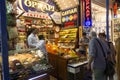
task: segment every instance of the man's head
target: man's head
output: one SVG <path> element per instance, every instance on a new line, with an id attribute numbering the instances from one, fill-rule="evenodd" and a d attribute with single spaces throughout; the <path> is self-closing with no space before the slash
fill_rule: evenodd
<path id="1" fill-rule="evenodd" d="M 33 28 L 32 31 L 33 34 L 37 34 L 39 30 L 37 28 Z"/>
<path id="2" fill-rule="evenodd" d="M 97 35 L 101 38 L 106 38 L 106 34 L 104 33 L 100 33 Z"/>
<path id="3" fill-rule="evenodd" d="M 44 40 L 44 36 L 42 35 L 40 35 L 38 36 L 39 40 Z"/>
<path id="4" fill-rule="evenodd" d="M 100 38 L 105 40 L 106 38 L 106 34 L 104 33 L 100 33 L 98 34 L 99 38 Z"/>
<path id="5" fill-rule="evenodd" d="M 86 37 L 86 32 L 84 32 L 82 33 L 83 37 Z"/>
<path id="6" fill-rule="evenodd" d="M 90 39 L 94 37 L 98 37 L 97 36 L 96 32 L 92 31 L 91 31 L 89 35 Z"/>

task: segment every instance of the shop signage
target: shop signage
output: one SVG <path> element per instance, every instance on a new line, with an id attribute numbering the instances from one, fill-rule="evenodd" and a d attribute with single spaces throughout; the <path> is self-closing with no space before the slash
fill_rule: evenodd
<path id="1" fill-rule="evenodd" d="M 85 0 L 85 27 L 91 27 L 92 26 L 92 22 L 91 9 L 91 0 Z"/>
<path id="2" fill-rule="evenodd" d="M 61 24 L 61 13 L 59 12 L 55 12 L 51 15 L 50 15 L 52 19 L 53 19 L 56 24 Z"/>
<path id="3" fill-rule="evenodd" d="M 41 13 L 31 12 L 27 12 L 23 14 L 23 16 L 36 18 L 46 19 L 50 19 L 51 18 L 47 15 L 49 14 Z"/>
<path id="4" fill-rule="evenodd" d="M 62 11 L 62 16 L 66 16 L 77 12 L 77 8 L 72 8 L 74 9 L 70 9 L 68 10 Z"/>
<path id="5" fill-rule="evenodd" d="M 49 5 L 49 4 L 42 1 L 36 0 L 18 0 L 18 6 L 21 10 L 29 12 L 27 11 L 35 11 L 42 12 L 49 11 L 53 11 L 51 12 L 55 11 L 55 7 L 51 5 Z"/>
<path id="6" fill-rule="evenodd" d="M 66 28 L 70 26 L 72 27 L 76 25 L 75 24 L 72 20 L 72 22 L 65 22 L 64 27 Z"/>
<path id="7" fill-rule="evenodd" d="M 77 26 L 77 20 L 78 18 L 77 9 L 78 11 L 77 7 L 72 8 L 67 10 L 65 10 L 61 12 L 62 18 L 61 20 L 63 25 L 65 28 L 70 27 L 75 27 L 76 24 Z"/>
<path id="8" fill-rule="evenodd" d="M 118 9 L 117 4 L 116 2 L 113 7 L 114 15 L 115 18 L 117 15 L 117 7 Z"/>
<path id="9" fill-rule="evenodd" d="M 72 15 L 62 17 L 62 22 L 74 21 L 77 20 L 77 16 L 78 18 L 77 14 L 70 14 Z"/>

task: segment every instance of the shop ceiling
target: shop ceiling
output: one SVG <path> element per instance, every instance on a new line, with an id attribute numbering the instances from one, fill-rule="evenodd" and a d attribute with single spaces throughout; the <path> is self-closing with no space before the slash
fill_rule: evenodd
<path id="1" fill-rule="evenodd" d="M 94 3 L 103 7 L 106 7 L 106 0 L 91 0 L 92 2 L 93 3 Z M 112 8 L 113 2 L 113 0 L 109 0 L 109 7 Z"/>
<path id="2" fill-rule="evenodd" d="M 100 6 L 96 4 L 92 3 L 92 11 L 95 13 L 106 13 L 106 8 Z"/>
<path id="3" fill-rule="evenodd" d="M 53 0 L 60 10 L 63 10 L 71 8 L 77 6 L 79 4 L 78 0 Z M 92 2 L 93 3 L 94 3 L 103 7 L 106 7 L 106 0 L 91 0 Z M 109 4 L 111 8 L 112 7 L 113 1 L 114 0 L 109 0 Z"/>
<path id="4" fill-rule="evenodd" d="M 75 7 L 76 6 L 79 4 L 78 0 L 53 0 L 57 6 L 58 6 L 60 10 L 63 10 Z"/>

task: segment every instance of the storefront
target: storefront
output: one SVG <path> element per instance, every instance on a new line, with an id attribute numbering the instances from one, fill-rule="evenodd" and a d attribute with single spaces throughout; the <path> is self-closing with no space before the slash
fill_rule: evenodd
<path id="1" fill-rule="evenodd" d="M 112 32 L 113 34 L 112 39 L 115 43 L 116 39 L 120 36 L 120 10 L 117 3 L 115 3 L 114 6 L 113 10 L 113 14 L 112 25 L 113 25 L 112 28 Z"/>
<path id="2" fill-rule="evenodd" d="M 15 79 L 23 79 L 32 78 L 32 80 L 34 80 L 33 77 L 38 76 L 37 79 L 41 74 L 45 75 L 49 72 L 45 72 L 49 69 L 53 71 L 51 72 L 51 74 L 59 79 L 67 80 L 69 75 L 68 72 L 75 74 L 80 73 L 79 69 L 81 65 L 82 63 L 82 65 L 87 63 L 87 55 L 85 54 L 78 54 L 75 49 L 78 48 L 79 44 L 79 39 L 83 35 L 81 35 L 83 31 L 88 32 L 92 30 L 97 31 L 97 33 L 102 32 L 106 32 L 106 11 L 105 6 L 102 6 L 97 2 L 86 0 L 86 3 L 82 2 L 83 0 L 77 1 L 79 0 L 53 0 L 55 1 L 49 0 L 41 0 L 37 1 L 31 0 L 20 0 L 16 1 L 12 0 L 9 0 L 6 2 L 7 12 L 4 11 L 5 8 L 4 0 L 1 4 L 4 8 L 0 9 L 2 13 L 1 14 L 1 21 L 0 26 L 1 24 L 2 44 L 2 53 L 4 53 L 4 55 L 2 55 L 3 65 L 3 70 L 4 72 L 3 77 L 5 80 L 17 78 Z M 48 65 L 47 64 L 41 62 L 47 62 L 43 60 L 41 56 L 35 55 L 40 51 L 34 50 L 32 50 L 27 47 L 27 38 L 28 34 L 27 32 L 32 28 L 37 28 L 40 32 L 37 34 L 39 35 L 43 34 L 48 43 L 46 43 L 46 47 L 48 54 L 49 61 L 52 66 Z M 75 63 L 78 65 L 76 66 L 75 66 L 71 63 Z M 22 74 L 25 69 L 26 73 Z M 86 11 L 84 15 L 84 7 Z M 109 22 L 111 19 L 111 17 L 109 17 Z M 54 69 L 54 70 L 51 69 L 51 67 L 55 68 Z M 7 13 L 7 17 L 6 19 L 6 14 L 4 13 Z M 40 73 L 42 69 L 43 73 Z M 111 29 L 109 29 L 110 31 L 109 32 L 111 33 Z M 7 20 L 7 24 L 6 26 L 6 22 Z M 32 75 L 35 74 L 36 72 L 36 75 Z M 111 24 L 110 22 L 109 25 Z M 78 72 L 75 71 L 77 70 Z"/>
<path id="3" fill-rule="evenodd" d="M 57 3 L 50 1 L 52 0 L 48 0 L 42 1 L 43 0 L 38 1 L 30 0 L 20 0 L 16 1 L 8 0 L 7 2 L 6 0 L 6 5 L 7 11 L 2 10 L 1 12 L 3 12 L 1 18 L 4 24 L 1 24 L 2 38 L 2 53 L 5 55 L 2 55 L 3 69 L 2 68 L 3 73 L 3 77 L 5 80 L 9 80 L 9 79 L 13 80 L 22 79 L 20 80 L 26 79 L 33 80 L 37 79 L 44 80 L 46 79 L 49 80 L 49 74 L 54 76 L 59 79 L 68 80 L 68 71 L 72 73 L 74 74 L 79 73 L 77 72 L 73 73 L 74 72 L 71 72 L 71 67 L 75 69 L 77 68 L 71 64 L 79 62 L 79 64 L 77 67 L 78 70 L 81 65 L 81 63 L 83 63 L 82 65 L 86 64 L 87 57 L 86 54 L 79 54 L 79 56 L 75 50 L 77 48 L 76 45 L 78 44 L 79 40 L 79 30 L 80 22 L 79 24 L 80 13 L 77 13 L 80 11 L 80 7 L 79 2 L 75 1 L 69 1 L 71 3 L 70 7 L 67 3 L 67 1 L 61 6 L 57 6 L 57 7 L 61 8 L 59 9 L 55 7 L 63 1 L 58 1 L 56 0 Z M 40 52 L 40 51 L 35 49 L 31 49 L 27 47 L 27 43 L 28 31 L 32 28 L 37 28 L 39 31 L 38 35 L 44 35 L 45 39 L 49 43 L 46 43 L 46 47 L 48 54 L 49 64 L 44 58 Z M 5 7 L 5 3 L 1 4 Z M 63 6 L 63 5 L 67 4 L 68 6 Z M 7 26 L 6 24 L 7 21 Z"/>
<path id="4" fill-rule="evenodd" d="M 92 7 L 93 15 L 92 13 L 93 26 L 93 30 L 98 32 L 97 33 L 97 34 L 101 32 L 105 32 L 106 26 L 106 14 L 105 16 L 106 12 L 105 8 L 100 6 L 93 3 L 92 2 Z"/>
<path id="5" fill-rule="evenodd" d="M 109 36 L 111 41 L 112 39 L 111 31 L 112 29 L 111 21 L 112 19 L 112 12 L 111 11 L 113 3 L 112 0 L 109 0 L 109 15 L 107 13 L 106 7 L 107 3 L 106 5 L 106 0 L 91 0 L 91 1 L 91 2 L 92 3 L 88 4 L 89 2 L 87 2 L 87 4 L 87 6 L 85 1 L 84 0 L 83 2 L 82 6 L 83 4 L 83 10 L 81 10 L 85 13 L 83 14 L 82 15 L 82 21 L 83 31 L 89 33 L 91 31 L 95 31 L 97 34 L 101 32 L 105 32 L 107 36 Z M 89 10 L 92 12 L 87 12 L 87 15 L 91 16 L 89 18 L 89 22 L 90 23 L 86 22 L 87 17 L 86 19 L 86 14 L 85 5 L 88 9 Z M 108 25 L 109 23 L 109 27 L 108 28 L 106 23 L 108 22 L 109 22 Z M 108 17 L 108 21 L 105 20 L 107 20 L 107 16 L 110 16 Z M 90 26 L 85 25 L 87 24 L 90 24 Z M 90 1 L 90 0 L 85 0 L 88 1 Z M 89 8 L 89 4 L 90 6 Z M 89 13 L 91 14 L 88 14 Z M 109 34 L 108 33 L 109 31 Z"/>

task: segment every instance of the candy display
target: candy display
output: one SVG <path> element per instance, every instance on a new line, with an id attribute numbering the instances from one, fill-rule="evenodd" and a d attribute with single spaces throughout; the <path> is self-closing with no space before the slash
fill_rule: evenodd
<path id="1" fill-rule="evenodd" d="M 47 61 L 47 59 L 45 59 L 44 54 L 41 53 L 41 51 L 37 50 L 34 51 L 24 52 L 17 54 L 15 53 L 14 55 L 10 55 L 9 58 L 9 67 L 10 79 L 13 80 L 28 80 L 26 79 L 30 77 L 30 75 L 40 74 L 41 71 L 46 71 L 52 68 L 52 67 Z"/>

